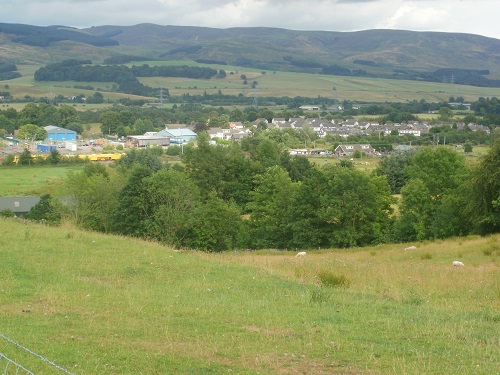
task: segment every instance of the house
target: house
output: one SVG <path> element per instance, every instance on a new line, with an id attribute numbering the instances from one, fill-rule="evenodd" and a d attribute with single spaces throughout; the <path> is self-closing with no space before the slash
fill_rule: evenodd
<path id="1" fill-rule="evenodd" d="M 289 151 L 290 155 L 294 156 L 299 155 L 309 155 L 309 150 L 307 149 L 292 149 Z"/>
<path id="2" fill-rule="evenodd" d="M 353 119 L 348 119 L 342 122 L 342 126 L 347 127 L 354 127 L 359 125 L 359 122 L 357 120 Z"/>
<path id="3" fill-rule="evenodd" d="M 257 127 L 260 123 L 264 123 L 267 127 L 268 123 L 268 122 L 266 118 L 257 118 L 256 120 L 251 122 L 250 124 L 255 127 Z"/>
<path id="4" fill-rule="evenodd" d="M 25 216 L 31 209 L 34 206 L 40 201 L 40 196 L 25 196 L 23 197 L 0 197 L 0 211 L 9 209 L 13 211 L 16 216 Z"/>
<path id="5" fill-rule="evenodd" d="M 302 128 L 305 124 L 306 122 L 307 121 L 301 118 L 290 118 L 288 122 L 292 128 L 297 129 Z"/>
<path id="6" fill-rule="evenodd" d="M 231 134 L 231 140 L 237 142 L 241 142 L 242 139 L 249 136 L 247 132 L 235 132 Z"/>
<path id="7" fill-rule="evenodd" d="M 375 155 L 375 150 L 371 145 L 367 144 L 347 144 L 343 145 L 340 145 L 335 148 L 334 152 L 337 157 L 352 156 L 356 150 L 357 151 L 358 151 L 366 154 L 367 156 L 371 156 Z"/>
<path id="8" fill-rule="evenodd" d="M 229 140 L 231 137 L 231 129 L 226 129 L 218 128 L 214 127 L 207 130 L 207 132 L 211 139 L 217 138 L 220 139 L 225 140 Z"/>
<path id="9" fill-rule="evenodd" d="M 271 122 L 273 124 L 277 125 L 281 125 L 286 123 L 286 119 L 284 118 L 273 118 Z"/>
<path id="10" fill-rule="evenodd" d="M 403 125 L 399 127 L 398 132 L 399 136 L 408 135 L 412 135 L 416 137 L 420 137 L 421 133 L 420 130 L 414 129 L 413 130 L 413 126 L 409 125 Z"/>
<path id="11" fill-rule="evenodd" d="M 472 131 L 475 132 L 480 130 L 485 132 L 486 134 L 490 134 L 490 130 L 487 126 L 475 124 L 470 123 L 472 124 L 468 124 L 468 128 Z"/>
<path id="12" fill-rule="evenodd" d="M 244 127 L 243 123 L 239 122 L 231 122 L 229 125 L 230 129 L 243 129 Z"/>

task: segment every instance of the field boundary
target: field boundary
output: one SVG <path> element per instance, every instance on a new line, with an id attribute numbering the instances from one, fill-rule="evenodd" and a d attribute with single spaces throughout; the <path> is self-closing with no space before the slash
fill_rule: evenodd
<path id="1" fill-rule="evenodd" d="M 46 358 L 40 355 L 11 339 L 0 333 L 0 338 L 2 338 L 19 349 L 23 350 L 37 357 L 44 362 L 48 364 L 54 368 L 63 372 L 70 375 L 74 375 L 74 374 L 65 369 Z M 5 359 L 7 362 L 3 372 L 5 374 L 9 373 L 7 371 L 10 365 L 16 366 L 16 374 L 18 374 L 20 370 L 24 371 L 28 374 L 33 375 L 35 374 L 20 364 L 17 363 L 13 360 L 9 358 L 2 353 L 0 353 L 0 364 L 2 359 Z"/>

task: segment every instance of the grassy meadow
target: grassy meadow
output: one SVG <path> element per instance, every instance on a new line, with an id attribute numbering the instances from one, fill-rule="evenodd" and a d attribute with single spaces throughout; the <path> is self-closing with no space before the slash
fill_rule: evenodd
<path id="1" fill-rule="evenodd" d="M 451 96 L 456 97 L 461 96 L 467 101 L 477 101 L 479 97 L 500 97 L 500 89 L 427 82 L 358 77 L 335 76 L 277 71 L 264 71 L 257 69 L 225 65 L 215 65 L 201 64 L 190 61 L 147 61 L 134 63 L 135 65 L 146 64 L 153 66 L 184 65 L 195 66 L 208 66 L 218 69 L 224 69 L 228 75 L 224 78 L 200 79 L 160 77 L 149 77 L 139 78 L 140 82 L 151 87 L 167 87 L 171 95 L 193 94 L 216 93 L 220 90 L 225 94 L 234 95 L 242 94 L 251 97 L 278 96 L 298 96 L 315 97 L 319 96 L 361 102 L 403 102 L 424 99 L 430 102 L 447 101 Z M 75 85 L 83 86 L 88 85 L 103 91 L 104 98 L 114 100 L 129 97 L 134 100 L 140 97 L 113 92 L 113 82 L 35 82 L 32 75 L 41 65 L 32 65 L 21 65 L 17 68 L 23 76 L 19 78 L 0 82 L 0 87 L 8 86 L 8 91 L 16 98 L 22 98 L 26 95 L 34 97 L 53 97 L 60 95 L 67 97 L 80 94 L 93 95 L 93 90 L 74 89 Z M 244 86 L 241 74 L 246 75 L 248 84 Z M 77 108 L 94 108 L 89 105 L 81 104 Z M 252 81 L 257 81 L 256 89 L 252 88 Z"/>
<path id="2" fill-rule="evenodd" d="M 27 196 L 31 195 L 56 194 L 60 179 L 66 176 L 68 172 L 82 169 L 83 165 L 66 165 L 64 166 L 37 166 L 21 167 L 9 166 L 11 167 L 0 166 L 0 196 Z"/>
<path id="3" fill-rule="evenodd" d="M 325 249 L 310 251 L 305 257 L 297 258 L 294 252 L 262 251 L 213 254 L 173 249 L 160 244 L 77 230 L 68 222 L 58 229 L 11 219 L 0 219 L 2 234 L 0 238 L 0 333 L 75 374 L 216 374 L 227 373 L 252 374 L 498 374 L 500 367 L 500 235 L 418 244 L 416 251 L 403 251 L 405 245 L 390 245 L 348 250 Z M 48 365 L 0 337 L 0 352 L 36 373 L 53 374 Z M 466 267 L 458 268 L 451 266 L 452 260 L 462 260 Z"/>

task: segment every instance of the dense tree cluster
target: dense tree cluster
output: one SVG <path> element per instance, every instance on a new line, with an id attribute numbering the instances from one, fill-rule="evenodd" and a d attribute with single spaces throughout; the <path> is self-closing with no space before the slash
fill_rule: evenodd
<path id="1" fill-rule="evenodd" d="M 385 243 L 433 239 L 477 233 L 483 234 L 500 231 L 500 143 L 496 142 L 487 155 L 472 169 L 465 165 L 463 157 L 452 149 L 444 146 L 422 148 L 415 152 L 387 157 L 376 171 L 370 174 L 356 170 L 350 162 L 320 166 L 313 165 L 304 157 L 292 157 L 266 132 L 256 132 L 245 146 L 245 153 L 238 144 L 222 146 L 211 145 L 206 134 L 200 134 L 197 147 L 187 146 L 182 157 L 183 165 L 164 164 L 161 149 L 132 150 L 111 169 L 98 164 L 87 164 L 83 171 L 70 173 L 65 182 L 66 208 L 59 213 L 63 217 L 72 217 L 82 228 L 157 240 L 177 246 L 217 251 L 239 248 L 253 248 L 302 249 L 324 247 L 349 247 Z M 401 198 L 395 198 L 394 193 L 399 193 Z"/>
<path id="2" fill-rule="evenodd" d="M 17 68 L 15 64 L 7 63 L 0 62 L 0 81 L 4 80 L 8 80 L 16 78 L 21 77 L 21 73 L 17 72 Z"/>
<path id="3" fill-rule="evenodd" d="M 183 66 L 159 66 L 151 67 L 146 64 L 129 68 L 123 65 L 90 65 L 91 61 L 66 60 L 61 62 L 50 64 L 37 70 L 34 75 L 35 81 L 65 81 L 88 82 L 114 82 L 118 84 L 118 91 L 129 94 L 152 97 L 156 95 L 158 90 L 144 85 L 139 82 L 137 77 L 151 77 L 155 76 L 172 77 L 181 77 L 199 79 L 209 79 L 215 76 L 220 72 L 215 69 L 210 68 Z"/>
<path id="4" fill-rule="evenodd" d="M 131 71 L 134 76 L 139 77 L 180 77 L 198 79 L 210 79 L 218 74 L 218 70 L 212 68 L 204 67 L 196 67 L 184 65 L 182 66 L 155 66 L 151 67 L 146 64 L 141 65 L 143 66 L 132 66 Z"/>

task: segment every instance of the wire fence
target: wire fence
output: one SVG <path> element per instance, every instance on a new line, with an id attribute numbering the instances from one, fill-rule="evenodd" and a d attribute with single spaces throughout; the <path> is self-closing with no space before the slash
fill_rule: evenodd
<path id="1" fill-rule="evenodd" d="M 0 353 L 0 369 L 4 368 L 3 369 L 2 373 L 5 375 L 10 374 L 15 374 L 24 375 L 22 374 L 34 375 L 34 373 L 17 363 L 13 360 L 5 356 L 4 354 Z"/>
<path id="2" fill-rule="evenodd" d="M 0 371 L 5 375 L 13 374 L 24 375 L 35 375 L 35 373 L 31 371 L 21 364 L 19 363 L 20 361 L 16 359 L 12 359 L 8 357 L 4 354 L 0 352 Z M 0 334 L 0 338 L 4 339 L 8 343 L 14 346 L 18 349 L 35 357 L 40 361 L 46 364 L 53 369 L 59 372 L 63 372 L 69 375 L 74 375 L 74 374 L 65 369 L 46 358 L 39 354 L 29 349 L 15 341 L 9 338 L 2 334 Z"/>

